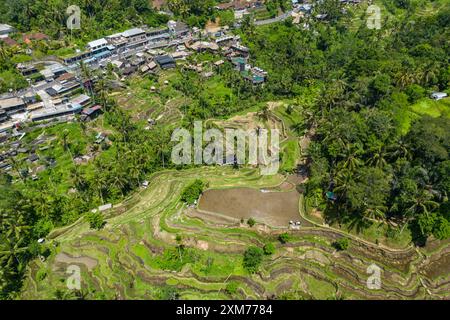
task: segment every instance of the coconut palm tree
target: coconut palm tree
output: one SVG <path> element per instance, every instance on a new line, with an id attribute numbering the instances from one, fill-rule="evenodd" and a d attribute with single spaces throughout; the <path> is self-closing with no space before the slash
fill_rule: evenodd
<path id="1" fill-rule="evenodd" d="M 302 135 L 304 133 L 305 129 L 305 124 L 301 121 L 300 121 L 291 126 L 291 129 L 298 135 Z"/>
<path id="2" fill-rule="evenodd" d="M 82 172 L 80 166 L 76 166 L 70 169 L 70 176 L 72 181 L 74 185 L 78 191 L 83 191 L 87 189 L 87 182 L 84 177 Z"/>
<path id="3" fill-rule="evenodd" d="M 397 142 L 388 147 L 389 150 L 390 158 L 394 159 L 403 158 L 408 160 L 412 160 L 412 156 L 408 143 L 402 138 L 400 138 Z"/>
<path id="4" fill-rule="evenodd" d="M 344 161 L 342 167 L 351 171 L 351 172 L 355 172 L 357 168 L 361 166 L 364 162 L 358 157 L 363 154 L 363 150 L 359 144 L 346 144 L 345 146 L 345 150 Z"/>
<path id="5" fill-rule="evenodd" d="M 412 212 L 415 214 L 422 213 L 428 214 L 439 207 L 438 203 L 432 200 L 434 196 L 433 195 L 430 191 L 426 190 L 421 190 L 414 196 L 413 200 L 413 204 L 406 210 Z"/>
<path id="6" fill-rule="evenodd" d="M 374 208 L 366 208 L 363 213 L 363 219 L 370 220 L 374 221 L 373 220 L 377 221 L 385 219 L 385 212 L 387 208 L 383 206 L 378 206 Z"/>
<path id="7" fill-rule="evenodd" d="M 371 165 L 373 165 L 378 168 L 382 169 L 387 166 L 387 162 L 385 158 L 386 158 L 387 153 L 385 152 L 384 148 L 380 146 L 377 149 L 372 155 L 372 157 L 368 160 L 368 164 Z"/>
<path id="8" fill-rule="evenodd" d="M 341 169 L 343 170 L 339 170 L 336 176 L 336 185 L 334 189 L 335 192 L 341 195 L 341 197 L 345 197 L 346 194 L 350 186 L 354 179 L 353 173 L 351 170 L 347 169 Z"/>

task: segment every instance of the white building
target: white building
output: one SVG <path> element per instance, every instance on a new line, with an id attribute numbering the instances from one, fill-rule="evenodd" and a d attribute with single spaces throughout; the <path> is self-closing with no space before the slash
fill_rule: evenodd
<path id="1" fill-rule="evenodd" d="M 447 93 L 443 92 L 434 92 L 431 94 L 431 98 L 435 100 L 440 100 L 447 97 L 448 95 Z"/>
<path id="2" fill-rule="evenodd" d="M 127 30 L 122 33 L 122 36 L 127 39 L 128 45 L 145 41 L 147 39 L 146 34 L 146 33 L 143 29 L 137 28 L 132 28 L 134 29 Z"/>
<path id="3" fill-rule="evenodd" d="M 9 34 L 14 32 L 16 30 L 13 27 L 7 24 L 0 24 L 0 38 L 1 36 L 5 37 L 9 35 Z"/>
<path id="4" fill-rule="evenodd" d="M 99 40 L 92 41 L 87 44 L 87 48 L 92 52 L 97 51 L 107 46 L 108 45 L 108 41 L 106 39 L 102 38 L 101 39 L 97 39 Z"/>

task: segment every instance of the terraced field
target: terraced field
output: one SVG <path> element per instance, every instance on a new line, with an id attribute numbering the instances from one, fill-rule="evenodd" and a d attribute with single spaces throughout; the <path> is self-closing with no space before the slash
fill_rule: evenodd
<path id="1" fill-rule="evenodd" d="M 200 178 L 209 182 L 211 188 L 245 187 L 250 188 L 269 188 L 281 185 L 286 180 L 284 176 L 260 176 L 256 169 L 235 170 L 228 167 L 207 167 L 181 171 L 167 171 L 152 176 L 149 188 L 142 190 L 110 212 L 105 228 L 100 231 L 90 230 L 87 223 L 82 220 L 69 227 L 53 232 L 48 240 L 53 252 L 44 262 L 36 260 L 30 266 L 22 297 L 26 299 L 54 298 L 55 289 L 66 291 L 67 268 L 71 265 L 78 265 L 82 271 L 81 292 L 86 299 L 167 299 L 171 297 L 169 293 L 177 290 L 180 299 L 264 299 L 268 298 L 325 299 L 343 298 L 350 299 L 450 299 L 449 242 L 430 241 L 424 249 L 407 248 L 400 250 L 393 250 L 372 244 L 352 236 L 349 250 L 337 252 L 331 244 L 344 235 L 339 231 L 317 225 L 289 231 L 291 239 L 286 245 L 277 242 L 277 235 L 286 231 L 259 224 L 252 228 L 239 222 L 225 223 L 199 215 L 193 216 L 188 214 L 192 208 L 186 208 L 179 200 L 183 188 L 195 179 Z M 261 246 L 272 241 L 276 246 L 276 253 L 264 259 L 260 272 L 250 276 L 242 267 L 242 254 L 249 245 Z M 370 290 L 367 286 L 367 267 L 374 263 L 382 269 L 382 286 L 380 290 Z M 173 258 L 180 240 L 179 234 L 185 250 L 181 261 Z M 229 290 L 230 283 L 237 285 L 237 290 Z"/>

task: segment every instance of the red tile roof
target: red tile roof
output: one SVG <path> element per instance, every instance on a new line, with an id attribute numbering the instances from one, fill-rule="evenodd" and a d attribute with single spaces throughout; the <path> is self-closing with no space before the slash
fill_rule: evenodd
<path id="1" fill-rule="evenodd" d="M 6 45 L 10 46 L 14 46 L 18 44 L 16 41 L 8 37 L 4 37 L 6 38 L 0 38 L 0 41 L 4 42 Z"/>
<path id="2" fill-rule="evenodd" d="M 23 35 L 23 40 L 24 42 L 29 44 L 32 40 L 40 41 L 41 40 L 49 40 L 49 36 L 43 33 L 31 33 L 33 34 L 29 34 Z"/>

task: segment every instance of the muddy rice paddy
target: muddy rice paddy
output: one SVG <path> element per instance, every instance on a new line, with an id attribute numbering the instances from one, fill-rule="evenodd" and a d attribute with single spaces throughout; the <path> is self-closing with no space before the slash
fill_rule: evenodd
<path id="1" fill-rule="evenodd" d="M 252 218 L 259 222 L 276 227 L 289 227 L 289 221 L 300 221 L 299 206 L 299 198 L 300 194 L 294 189 L 290 191 L 278 191 L 265 189 L 239 188 L 233 188 L 231 189 L 215 189 L 206 191 L 201 198 L 198 207 L 200 211 L 205 211 L 222 215 L 239 220 Z"/>

